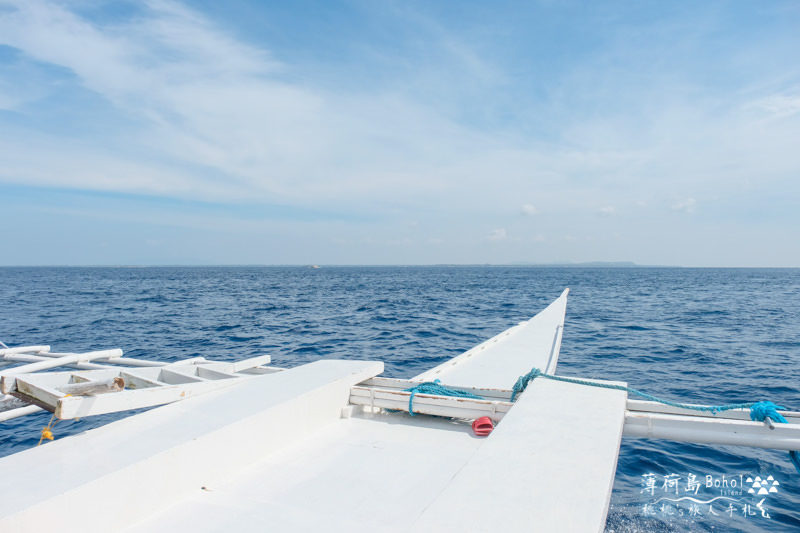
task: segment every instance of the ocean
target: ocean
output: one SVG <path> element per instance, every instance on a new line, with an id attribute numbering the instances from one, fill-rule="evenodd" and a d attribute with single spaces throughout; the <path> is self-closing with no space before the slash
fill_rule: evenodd
<path id="1" fill-rule="evenodd" d="M 127 356 L 171 360 L 200 356 L 212 360 L 231 360 L 271 353 L 274 365 L 291 367 L 322 358 L 385 360 L 387 377 L 407 378 L 458 354 L 540 311 L 566 288 L 570 290 L 558 375 L 625 381 L 631 387 L 670 400 L 689 403 L 720 404 L 768 400 L 791 409 L 800 409 L 800 269 L 737 269 L 468 266 L 398 267 L 301 267 L 0 267 L 0 340 L 10 346 L 48 344 L 59 352 L 122 348 Z M 800 477 L 785 452 L 623 438 L 606 532 L 695 531 L 787 532 L 800 530 Z M 0 424 L 0 457 L 35 445 L 50 416 L 42 413 Z M 113 415 L 59 423 L 54 432 L 57 439 L 110 421 Z"/>

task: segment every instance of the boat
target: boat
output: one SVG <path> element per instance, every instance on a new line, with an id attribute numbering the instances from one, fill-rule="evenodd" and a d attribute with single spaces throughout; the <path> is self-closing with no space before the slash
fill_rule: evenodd
<path id="1" fill-rule="evenodd" d="M 55 530 L 64 532 L 121 531 L 368 531 L 385 532 L 604 531 L 622 435 L 800 451 L 800 412 L 774 411 L 762 421 L 751 421 L 747 409 L 739 408 L 712 415 L 704 407 L 633 399 L 625 383 L 573 378 L 557 374 L 568 294 L 567 290 L 541 312 L 467 351 L 410 379 L 383 378 L 384 363 L 371 360 L 321 360 L 292 368 L 275 367 L 268 356 L 230 363 L 197 359 L 171 363 L 124 358 L 120 350 L 58 355 L 46 345 L 0 349 L 0 407 L 6 419 L 45 409 L 53 414 L 43 444 L 0 459 L 0 472 L 6 491 L 0 502 L 0 532 L 9 533 Z M 135 414 L 82 433 L 47 441 L 57 420 L 138 409 Z"/>

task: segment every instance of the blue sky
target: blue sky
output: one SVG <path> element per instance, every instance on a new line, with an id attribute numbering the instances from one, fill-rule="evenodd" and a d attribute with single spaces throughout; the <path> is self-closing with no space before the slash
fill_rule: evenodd
<path id="1" fill-rule="evenodd" d="M 0 229 L 0 264 L 402 264 L 619 261 L 682 266 L 800 266 L 800 5 L 796 2 L 355 1 L 145 1 L 137 2 L 0 0 L 0 201 L 5 217 Z"/>

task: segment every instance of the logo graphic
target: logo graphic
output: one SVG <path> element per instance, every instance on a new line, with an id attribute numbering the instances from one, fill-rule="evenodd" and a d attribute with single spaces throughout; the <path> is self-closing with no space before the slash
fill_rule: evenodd
<path id="1" fill-rule="evenodd" d="M 673 473 L 660 475 L 651 472 L 643 474 L 640 493 L 642 502 L 640 509 L 643 515 L 670 521 L 679 520 L 715 520 L 712 517 L 733 519 L 735 516 L 749 520 L 770 519 L 770 509 L 765 505 L 770 495 L 778 493 L 780 484 L 771 474 L 766 477 L 726 473 L 721 475 L 689 473 L 685 475 Z"/>
<path id="2" fill-rule="evenodd" d="M 746 483 L 751 484 L 751 488 L 747 492 L 751 494 L 767 495 L 770 493 L 777 493 L 778 491 L 777 487 L 781 484 L 770 475 L 764 481 L 759 475 L 754 479 L 750 477 L 746 478 Z"/>

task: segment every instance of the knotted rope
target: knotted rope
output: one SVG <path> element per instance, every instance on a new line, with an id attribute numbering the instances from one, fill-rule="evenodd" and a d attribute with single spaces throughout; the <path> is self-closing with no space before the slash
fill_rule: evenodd
<path id="1" fill-rule="evenodd" d="M 415 394 L 419 393 L 436 395 L 477 399 L 481 400 L 485 398 L 465 391 L 453 389 L 440 385 L 440 380 L 437 379 L 432 382 L 425 382 L 404 390 L 411 393 L 409 399 L 409 413 L 412 417 L 417 415 L 413 410 L 413 402 Z"/>
<path id="2" fill-rule="evenodd" d="M 54 436 L 52 430 L 55 425 L 60 420 L 55 418 L 55 412 L 51 417 L 51 418 L 47 426 L 43 428 L 41 432 L 41 436 L 37 444 L 38 447 L 42 442 L 46 439 L 51 441 L 54 440 Z"/>
<path id="3" fill-rule="evenodd" d="M 767 417 L 772 420 L 779 423 L 788 423 L 785 417 L 778 412 L 778 410 L 786 410 L 785 407 L 775 405 L 774 403 L 767 401 L 763 401 L 755 404 L 751 407 L 751 412 L 750 414 L 751 420 L 758 421 L 765 421 Z M 800 452 L 796 451 L 789 451 L 790 460 L 800 474 Z"/>

